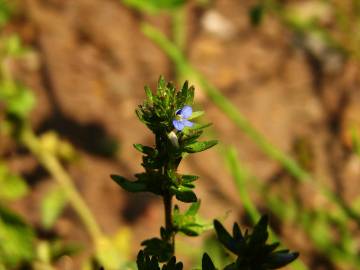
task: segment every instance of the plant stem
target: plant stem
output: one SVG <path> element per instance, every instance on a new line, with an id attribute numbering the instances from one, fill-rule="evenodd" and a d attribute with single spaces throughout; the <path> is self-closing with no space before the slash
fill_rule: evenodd
<path id="1" fill-rule="evenodd" d="M 168 194 L 165 194 L 163 197 L 164 206 L 165 212 L 165 225 L 166 231 L 170 233 L 170 238 L 168 239 L 168 243 L 171 245 L 172 249 L 172 254 L 174 254 L 175 250 L 175 234 L 173 228 L 172 206 L 172 195 Z"/>
<path id="2" fill-rule="evenodd" d="M 70 177 L 61 165 L 59 161 L 55 155 L 44 150 L 39 140 L 29 127 L 24 127 L 20 136 L 21 141 L 34 155 L 44 167 L 54 178 L 58 183 L 64 190 L 71 204 L 75 210 L 78 214 L 81 220 L 85 226 L 95 244 L 102 238 L 102 233 L 97 223 L 90 210 L 81 196 L 76 189 Z"/>

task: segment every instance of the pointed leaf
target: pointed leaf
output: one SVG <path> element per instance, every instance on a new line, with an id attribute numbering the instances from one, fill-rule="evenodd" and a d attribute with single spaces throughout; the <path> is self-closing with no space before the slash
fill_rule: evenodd
<path id="1" fill-rule="evenodd" d="M 151 154 L 155 151 L 152 147 L 145 146 L 141 144 L 133 144 L 134 148 L 140 152 L 144 154 L 150 155 Z"/>
<path id="2" fill-rule="evenodd" d="M 252 233 L 250 238 L 249 245 L 250 246 L 254 247 L 255 246 L 259 246 L 264 245 L 266 241 L 268 238 L 267 225 L 268 227 L 268 219 L 267 215 L 263 215 L 255 226 Z"/>
<path id="3" fill-rule="evenodd" d="M 197 197 L 196 194 L 190 189 L 182 186 L 177 189 L 173 189 L 173 191 L 177 199 L 183 202 L 188 202 L 188 203 L 192 202 L 196 202 L 197 201 Z"/>
<path id="4" fill-rule="evenodd" d="M 190 153 L 195 153 L 199 152 L 204 151 L 216 145 L 219 142 L 216 140 L 210 140 L 212 141 L 198 142 L 185 146 L 184 151 Z"/>
<path id="5" fill-rule="evenodd" d="M 234 223 L 233 228 L 233 236 L 235 241 L 240 241 L 244 240 L 244 239 L 238 224 L 236 223 Z"/>
<path id="6" fill-rule="evenodd" d="M 267 262 L 267 267 L 270 269 L 275 269 L 283 267 L 295 260 L 299 255 L 299 253 L 295 252 L 279 251 L 272 254 L 271 254 Z"/>
<path id="7" fill-rule="evenodd" d="M 208 254 L 206 253 L 204 253 L 202 259 L 202 270 L 216 270 L 215 266 L 212 261 Z"/>
<path id="8" fill-rule="evenodd" d="M 147 98 L 147 101 L 150 103 L 154 102 L 153 101 L 153 95 L 151 89 L 147 86 L 144 87 Z"/>
<path id="9" fill-rule="evenodd" d="M 121 176 L 115 175 L 111 175 L 111 178 L 119 185 L 124 189 L 127 191 L 132 192 L 142 192 L 147 191 L 147 187 L 145 183 L 138 181 L 133 181 L 135 182 L 129 181 L 125 178 Z"/>
<path id="10" fill-rule="evenodd" d="M 190 182 L 188 183 L 195 181 L 199 178 L 199 176 L 189 175 L 182 175 L 181 177 L 184 182 Z"/>
<path id="11" fill-rule="evenodd" d="M 191 216 L 195 216 L 197 213 L 200 207 L 201 203 L 201 202 L 199 199 L 198 201 L 191 204 L 191 205 L 185 213 L 185 215 Z"/>
<path id="12" fill-rule="evenodd" d="M 238 250 L 237 252 L 236 244 L 234 240 L 231 236 L 223 226 L 218 220 L 214 220 L 214 227 L 218 237 L 219 241 L 228 249 L 234 253 L 237 254 Z"/>

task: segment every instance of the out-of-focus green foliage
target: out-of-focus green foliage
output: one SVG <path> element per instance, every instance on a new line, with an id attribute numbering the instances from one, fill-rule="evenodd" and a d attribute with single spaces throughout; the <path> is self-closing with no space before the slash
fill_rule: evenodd
<path id="1" fill-rule="evenodd" d="M 41 221 L 43 226 L 47 229 L 51 229 L 55 223 L 57 219 L 62 212 L 68 201 L 67 197 L 62 187 L 57 185 L 56 185 L 48 192 L 47 193 L 43 199 L 41 205 Z"/>
<path id="2" fill-rule="evenodd" d="M 356 155 L 360 157 L 360 134 L 358 130 L 354 126 L 351 130 L 352 146 L 353 150 Z"/>
<path id="3" fill-rule="evenodd" d="M 122 0 L 122 3 L 130 7 L 140 11 L 152 14 L 158 13 L 158 12 L 166 10 L 173 10 L 183 5 L 186 1 L 187 0 Z"/>
<path id="4" fill-rule="evenodd" d="M 24 222 L 23 219 L 9 208 L 8 208 L 6 203 L 19 199 L 27 194 L 28 190 L 26 182 L 19 176 L 10 172 L 8 168 L 4 163 L 0 163 L 0 269 L 1 265 L 7 268 L 11 268 L 16 267 L 22 263 L 28 263 L 33 259 L 34 255 L 33 247 L 34 241 L 34 233 L 31 227 Z"/>
<path id="5" fill-rule="evenodd" d="M 0 86 L 1 90 L 0 95 L 0 102 L 3 101 L 6 105 L 8 113 L 17 117 L 22 118 L 27 117 L 29 113 L 33 107 L 35 103 L 35 99 L 31 91 L 27 88 L 22 85 L 22 84 L 14 82 L 10 80 L 4 80 L 0 82 Z"/>
<path id="6" fill-rule="evenodd" d="M 0 0 L 0 27 L 2 27 L 8 22 L 12 15 L 14 10 L 14 0 Z"/>
<path id="7" fill-rule="evenodd" d="M 19 120 L 27 117 L 29 113 L 32 109 L 35 104 L 35 98 L 31 90 L 26 87 L 22 84 L 18 82 L 13 79 L 11 74 L 10 67 L 11 61 L 15 58 L 23 56 L 27 50 L 23 47 L 19 38 L 17 35 L 12 35 L 8 36 L 4 36 L 0 38 L 0 59 L 1 63 L 0 84 L 0 104 L 3 103 L 5 107 L 5 110 L 8 116 L 14 117 Z"/>
<path id="8" fill-rule="evenodd" d="M 0 206 L 0 263 L 8 268 L 14 268 L 22 263 L 29 262 L 34 258 L 34 234 L 33 229 L 24 222 L 19 216 L 8 209 Z"/>
<path id="9" fill-rule="evenodd" d="M 9 201 L 18 199 L 22 197 L 27 194 L 28 190 L 27 184 L 26 183 L 23 178 L 10 172 L 7 166 L 4 164 L 0 162 L 0 202 L 3 201 Z"/>

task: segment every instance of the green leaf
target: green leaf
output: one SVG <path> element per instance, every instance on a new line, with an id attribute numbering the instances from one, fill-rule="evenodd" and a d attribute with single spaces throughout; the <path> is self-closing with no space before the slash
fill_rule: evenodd
<path id="1" fill-rule="evenodd" d="M 185 215 L 191 216 L 195 216 L 197 214 L 201 204 L 201 202 L 199 199 L 198 201 L 191 204 L 191 205 L 185 213 Z"/>
<path id="2" fill-rule="evenodd" d="M 184 150 L 189 153 L 195 153 L 199 152 L 204 151 L 216 145 L 219 142 L 216 140 L 210 140 L 212 141 L 198 142 L 186 146 L 185 145 Z"/>
<path id="3" fill-rule="evenodd" d="M 237 250 L 235 242 L 233 238 L 232 237 L 218 220 L 214 220 L 214 227 L 218 237 L 219 241 L 228 249 L 236 254 L 237 252 Z"/>
<path id="4" fill-rule="evenodd" d="M 255 226 L 252 233 L 251 238 L 250 236 L 249 246 L 260 246 L 265 244 L 267 240 L 269 235 L 267 231 L 268 222 L 268 218 L 267 215 L 263 215 Z"/>
<path id="5" fill-rule="evenodd" d="M 268 268 L 271 269 L 275 269 L 283 267 L 295 260 L 299 255 L 299 253 L 295 252 L 294 253 L 290 252 L 287 250 L 281 250 L 283 251 L 278 251 L 271 254 L 268 259 L 267 264 Z"/>
<path id="6" fill-rule="evenodd" d="M 127 191 L 132 192 L 142 192 L 147 191 L 147 186 L 145 183 L 138 181 L 133 181 L 135 182 L 129 181 L 125 178 L 121 176 L 115 175 L 111 175 L 111 178 L 119 185 L 124 189 Z"/>
<path id="7" fill-rule="evenodd" d="M 183 182 L 188 183 L 190 183 L 196 181 L 199 177 L 200 176 L 188 175 L 182 175 L 181 177 Z"/>
<path id="8" fill-rule="evenodd" d="M 153 154 L 155 150 L 153 148 L 146 146 L 145 146 L 141 144 L 135 144 L 133 145 L 135 149 L 144 154 L 150 155 Z"/>
<path id="9" fill-rule="evenodd" d="M 215 266 L 212 261 L 208 254 L 206 253 L 204 253 L 202 259 L 202 270 L 216 270 Z"/>
<path id="10" fill-rule="evenodd" d="M 34 257 L 34 248 L 33 244 L 34 240 L 34 233 L 32 229 L 16 214 L 9 210 L 3 207 L 0 207 L 0 264 L 4 264 L 7 268 L 11 269 L 14 268 L 23 262 L 30 262 Z"/>
<path id="11" fill-rule="evenodd" d="M 48 192 L 42 200 L 41 205 L 41 222 L 45 229 L 51 229 L 63 211 L 65 207 L 68 202 L 68 199 L 63 189 L 59 186 L 55 186 L 53 189 Z"/>
<path id="12" fill-rule="evenodd" d="M 147 86 L 144 87 L 147 98 L 148 103 L 149 101 L 149 105 L 151 105 L 153 102 L 153 95 L 151 89 Z"/>
<path id="13" fill-rule="evenodd" d="M 27 194 L 28 190 L 28 187 L 24 179 L 18 176 L 11 173 L 8 169 L 5 164 L 0 164 L 0 199 L 7 200 L 15 200 L 20 198 Z"/>
<path id="14" fill-rule="evenodd" d="M 219 242 L 217 238 L 214 234 L 212 234 L 207 237 L 203 243 L 203 247 L 202 248 L 203 252 L 208 254 L 212 261 L 214 265 L 215 265 L 220 269 L 224 269 L 224 266 L 228 264 L 232 261 L 233 258 L 229 256 L 228 252 L 223 245 L 219 244 Z"/>
<path id="15" fill-rule="evenodd" d="M 196 202 L 197 200 L 196 194 L 190 189 L 182 186 L 181 186 L 176 189 L 175 188 L 173 189 L 172 190 L 178 200 L 184 202 L 190 203 L 191 202 Z"/>
<path id="16" fill-rule="evenodd" d="M 213 228 L 211 223 L 206 222 L 202 221 L 200 217 L 197 214 L 198 211 L 200 206 L 200 201 L 199 201 L 192 204 L 191 205 L 185 213 L 180 213 L 180 211 L 177 206 L 175 206 L 173 215 L 174 227 L 179 231 L 189 236 L 197 236 L 201 234 L 203 232 Z"/>

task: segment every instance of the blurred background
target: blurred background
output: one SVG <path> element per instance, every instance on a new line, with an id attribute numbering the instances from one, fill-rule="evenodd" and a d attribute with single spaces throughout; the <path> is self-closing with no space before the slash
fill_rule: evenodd
<path id="1" fill-rule="evenodd" d="M 196 87 L 195 107 L 206 112 L 200 121 L 214 123 L 205 136 L 222 142 L 216 148 L 186 160 L 179 171 L 201 176 L 196 189 L 202 202 L 200 213 L 204 220 L 223 219 L 229 229 L 234 220 L 249 228 L 261 213 L 269 213 L 274 237 L 280 238 L 283 246 L 301 253 L 299 262 L 287 269 L 360 269 L 360 92 L 359 88 L 360 26 L 360 1 L 356 0 L 282 0 L 195 0 L 191 1 L 173 0 L 0 0 L 1 51 L 0 119 L 3 123 L 0 141 L 0 269 L 92 269 L 94 253 L 101 265 L 108 246 L 116 246 L 118 257 L 125 261 L 134 260 L 142 240 L 158 235 L 164 218 L 161 199 L 148 194 L 129 194 L 122 190 L 108 177 L 114 173 L 131 178 L 134 173 L 141 172 L 141 155 L 133 147 L 133 143 L 153 145 L 153 135 L 138 121 L 134 111 L 144 98 L 144 84 L 154 89 L 160 74 L 180 87 L 186 79 Z M 178 258 L 185 261 L 186 269 L 197 265 L 204 249 L 221 257 L 221 250 L 215 250 L 212 234 L 207 232 L 204 237 L 189 240 L 181 237 L 177 245 Z M 33 132 L 33 141 L 17 137 L 8 128 L 17 121 L 6 118 L 10 108 L 19 114 L 27 129 Z M 70 181 L 92 216 L 88 230 L 83 225 L 87 214 L 60 190 Z M 48 149 L 47 156 L 36 148 L 36 141 Z M 18 218 L 16 225 L 9 225 L 9 212 Z M 98 241 L 99 231 L 108 237 Z M 8 86 L 10 80 L 22 86 Z M 94 219 L 98 225 L 90 225 Z"/>

